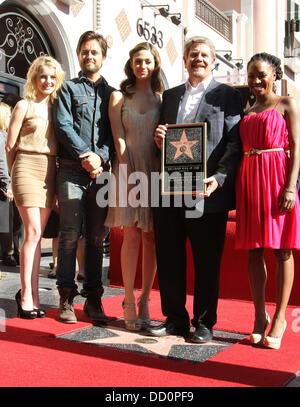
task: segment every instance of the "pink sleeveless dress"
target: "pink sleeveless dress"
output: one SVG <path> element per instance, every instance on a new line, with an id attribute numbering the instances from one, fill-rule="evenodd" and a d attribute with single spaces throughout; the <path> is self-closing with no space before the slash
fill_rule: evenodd
<path id="1" fill-rule="evenodd" d="M 274 109 L 251 115 L 245 115 L 240 124 L 240 135 L 244 153 L 253 148 L 260 150 L 282 148 L 286 151 L 273 151 L 250 155 L 243 155 L 239 167 L 236 186 L 236 238 L 235 249 L 271 248 L 276 249 L 300 249 L 300 207 L 298 193 L 295 207 L 290 212 L 281 212 L 278 204 L 279 198 L 285 187 L 287 179 L 287 171 L 289 164 L 289 159 L 286 152 L 289 148 L 288 133 L 285 120 L 277 110 L 277 104 Z"/>

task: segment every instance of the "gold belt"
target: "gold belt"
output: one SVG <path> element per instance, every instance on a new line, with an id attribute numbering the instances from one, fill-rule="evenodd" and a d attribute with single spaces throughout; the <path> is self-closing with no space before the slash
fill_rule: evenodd
<path id="1" fill-rule="evenodd" d="M 250 156 L 255 154 L 260 155 L 261 153 L 277 151 L 284 151 L 284 148 L 280 148 L 264 149 L 260 150 L 258 149 L 252 148 L 248 151 L 243 154 L 246 155 Z"/>

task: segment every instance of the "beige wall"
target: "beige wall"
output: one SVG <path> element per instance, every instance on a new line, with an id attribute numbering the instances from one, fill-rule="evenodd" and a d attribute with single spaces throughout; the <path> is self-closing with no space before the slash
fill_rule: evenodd
<path id="1" fill-rule="evenodd" d="M 298 102 L 300 107 L 300 89 L 298 89 L 290 82 L 286 80 L 284 80 L 282 85 L 282 93 L 285 95 L 294 97 Z"/>
<path id="2" fill-rule="evenodd" d="M 210 0 L 211 3 L 217 8 L 221 11 L 235 10 L 236 12 L 240 13 L 241 11 L 241 0 Z"/>

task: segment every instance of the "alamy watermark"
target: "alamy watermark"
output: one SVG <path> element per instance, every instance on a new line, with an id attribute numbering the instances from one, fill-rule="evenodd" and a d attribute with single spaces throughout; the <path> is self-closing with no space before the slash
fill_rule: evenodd
<path id="1" fill-rule="evenodd" d="M 292 331 L 295 333 L 299 333 L 300 331 L 300 308 L 294 308 L 291 314 L 293 318 L 294 317 L 291 327 Z"/>
<path id="2" fill-rule="evenodd" d="M 103 185 L 99 190 L 96 197 L 98 206 L 103 207 L 109 206 L 112 207 L 125 207 L 129 206 L 134 208 L 141 207 L 162 207 L 166 208 L 171 206 L 171 202 L 173 207 L 185 207 L 186 218 L 199 218 L 203 213 L 201 202 L 204 198 L 191 193 L 192 189 L 199 190 L 203 190 L 203 183 L 199 180 L 204 178 L 197 175 L 195 183 L 192 188 L 193 172 L 173 172 L 172 174 L 156 172 L 151 172 L 150 180 L 144 172 L 135 171 L 127 176 L 127 164 L 119 164 L 118 174 L 107 172 L 103 172 L 97 179 L 97 184 Z M 171 195 L 161 195 L 160 190 L 160 185 L 162 181 L 165 186 L 174 187 L 177 193 L 173 195 L 171 200 Z"/>

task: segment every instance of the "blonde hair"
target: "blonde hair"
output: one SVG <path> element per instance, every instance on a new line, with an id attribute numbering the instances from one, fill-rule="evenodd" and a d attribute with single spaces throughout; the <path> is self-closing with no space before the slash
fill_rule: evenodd
<path id="1" fill-rule="evenodd" d="M 11 112 L 11 107 L 5 103 L 4 102 L 0 102 L 0 129 L 6 132 L 7 130 L 7 116 L 9 116 Z"/>
<path id="2" fill-rule="evenodd" d="M 27 73 L 27 78 L 26 82 L 24 86 L 24 91 L 23 95 L 24 99 L 28 100 L 35 101 L 37 92 L 35 81 L 36 77 L 43 66 L 53 67 L 55 70 L 56 79 L 57 79 L 56 85 L 54 90 L 50 96 L 50 102 L 52 103 L 57 96 L 57 92 L 63 82 L 65 77 L 65 73 L 62 68 L 60 64 L 57 60 L 52 57 L 48 56 L 40 56 L 34 60 L 29 69 Z"/>
<path id="3" fill-rule="evenodd" d="M 184 45 L 184 54 L 185 58 L 187 58 L 189 54 L 191 47 L 196 43 L 203 43 L 209 46 L 211 53 L 211 55 L 214 59 L 216 56 L 216 52 L 214 44 L 209 38 L 202 36 L 194 36 L 188 39 L 187 39 Z"/>

